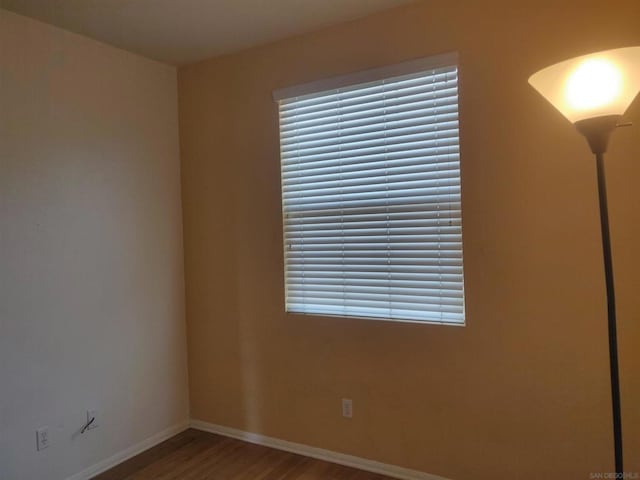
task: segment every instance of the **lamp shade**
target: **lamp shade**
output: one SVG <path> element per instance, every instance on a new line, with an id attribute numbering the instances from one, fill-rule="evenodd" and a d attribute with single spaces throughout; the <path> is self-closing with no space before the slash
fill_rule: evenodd
<path id="1" fill-rule="evenodd" d="M 599 52 L 563 61 L 539 71 L 529 78 L 529 83 L 566 117 L 573 123 L 595 117 L 624 114 L 640 90 L 640 46 L 636 46 Z"/>

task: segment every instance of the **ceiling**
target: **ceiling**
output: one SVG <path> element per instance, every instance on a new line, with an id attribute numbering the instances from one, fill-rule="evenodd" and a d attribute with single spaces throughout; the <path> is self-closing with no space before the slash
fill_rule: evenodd
<path id="1" fill-rule="evenodd" d="M 0 0 L 1 7 L 157 60 L 177 65 L 182 65 L 350 20 L 413 1 L 409 0 Z"/>

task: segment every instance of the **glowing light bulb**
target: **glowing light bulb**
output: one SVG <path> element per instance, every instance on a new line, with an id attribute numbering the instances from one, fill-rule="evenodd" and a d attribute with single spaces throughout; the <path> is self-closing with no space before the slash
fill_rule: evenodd
<path id="1" fill-rule="evenodd" d="M 640 91 L 640 46 L 633 46 L 599 52 L 566 60 L 542 69 L 530 77 L 528 82 L 573 123 L 581 120 L 603 116 L 623 115 Z"/>
<path id="2" fill-rule="evenodd" d="M 601 58 L 589 58 L 580 63 L 567 79 L 566 88 L 567 101 L 572 108 L 579 110 L 589 110 L 606 106 L 614 102 L 621 95 L 623 88 L 623 77 L 616 65 L 609 61 Z"/>

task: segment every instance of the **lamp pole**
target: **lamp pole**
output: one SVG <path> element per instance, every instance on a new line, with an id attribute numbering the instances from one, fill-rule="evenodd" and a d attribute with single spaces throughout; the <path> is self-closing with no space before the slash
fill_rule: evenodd
<path id="1" fill-rule="evenodd" d="M 615 478 L 624 478 L 623 463 L 622 427 L 615 296 L 604 159 L 611 133 L 619 126 L 618 122 L 640 92 L 640 45 L 597 52 L 562 61 L 538 71 L 529 78 L 529 83 L 570 121 L 586 139 L 596 160 L 600 219 L 607 302 L 608 332 L 615 466 Z"/>
<path id="2" fill-rule="evenodd" d="M 575 123 L 576 128 L 585 136 L 596 159 L 600 217 L 607 301 L 609 349 L 611 389 L 614 443 L 615 465 L 616 478 L 622 478 L 623 472 L 622 424 L 621 415 L 619 376 L 616 315 L 614 279 L 612 260 L 605 171 L 604 160 L 610 134 L 617 126 L 618 116 L 604 116 L 580 121 Z"/>

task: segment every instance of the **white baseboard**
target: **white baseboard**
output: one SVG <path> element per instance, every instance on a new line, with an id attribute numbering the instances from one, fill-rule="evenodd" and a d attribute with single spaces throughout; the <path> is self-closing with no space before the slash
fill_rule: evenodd
<path id="1" fill-rule="evenodd" d="M 71 476 L 66 480 L 87 480 L 131 458 L 156 445 L 189 428 L 189 422 L 186 421 L 170 427 L 108 458 L 89 467 L 78 473 Z"/>
<path id="2" fill-rule="evenodd" d="M 345 454 L 278 439 L 254 433 L 192 419 L 190 424 L 191 428 L 221 435 L 272 448 L 354 468 L 403 480 L 449 480 L 443 477 L 405 468 Z"/>

